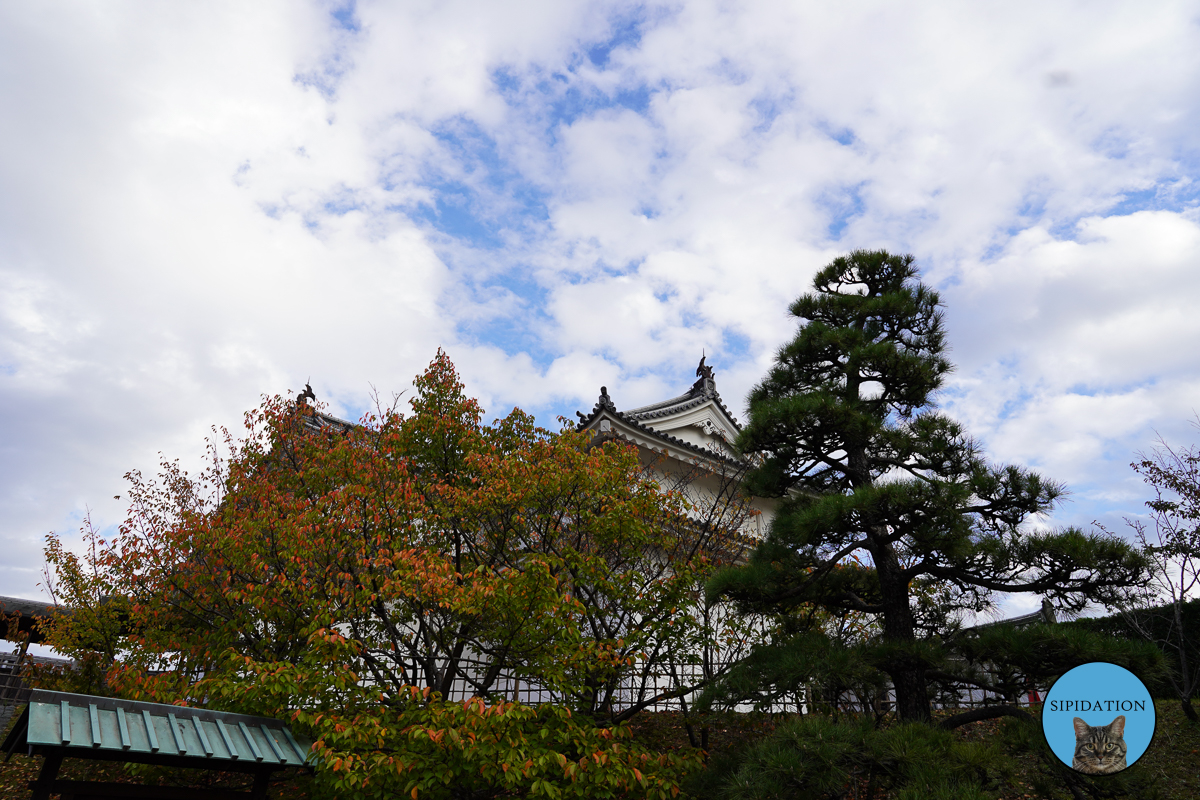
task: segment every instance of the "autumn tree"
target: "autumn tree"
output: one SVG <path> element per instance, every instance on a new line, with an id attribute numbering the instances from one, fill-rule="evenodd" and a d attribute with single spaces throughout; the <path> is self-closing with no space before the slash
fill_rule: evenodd
<path id="1" fill-rule="evenodd" d="M 441 352 L 415 384 L 410 416 L 385 407 L 352 426 L 305 404 L 274 397 L 246 416 L 247 435 L 213 444 L 209 468 L 192 477 L 170 461 L 154 479 L 131 473 L 132 514 L 118 536 L 93 556 L 112 594 L 123 598 L 124 652 L 107 677 L 113 693 L 291 716 L 315 735 L 326 782 L 339 792 L 485 797 L 505 792 L 655 797 L 669 793 L 692 762 L 687 754 L 652 754 L 631 745 L 620 720 L 665 698 L 645 689 L 644 676 L 690 645 L 704 621 L 682 612 L 720 559 L 719 525 L 696 526 L 697 513 L 682 493 L 667 491 L 647 477 L 635 451 L 617 442 L 597 443 L 586 432 L 541 430 L 519 409 L 487 426 L 477 402 L 467 397 L 449 359 Z M 89 645 L 71 638 L 68 619 L 53 643 L 73 652 Z M 544 702 L 535 708 L 511 701 L 518 685 Z M 69 572 L 59 582 L 88 589 Z"/>
<path id="2" fill-rule="evenodd" d="M 111 669 L 131 654 L 131 644 L 128 637 L 129 599 L 122 591 L 126 584 L 124 574 L 109 558 L 110 544 L 94 524 L 88 511 L 79 532 L 83 548 L 80 554 L 65 547 L 61 537 L 53 533 L 47 535 L 44 553 L 43 586 L 51 598 L 53 613 L 37 623 L 47 641 L 53 642 L 59 652 L 72 656 L 74 663 L 70 668 L 50 664 L 33 665 L 31 669 L 35 681 L 52 682 L 62 690 L 102 695 L 109 694 L 107 683 Z"/>
<path id="3" fill-rule="evenodd" d="M 950 370 L 939 294 L 920 282 L 912 257 L 857 250 L 820 270 L 813 279 L 814 291 L 795 300 L 790 312 L 802 321 L 795 338 L 779 351 L 772 369 L 749 395 L 749 420 L 736 445 L 759 464 L 747 478 L 749 492 L 782 500 L 769 534 L 744 566 L 729 569 L 711 583 L 711 592 L 735 599 L 746 610 L 781 613 L 808 603 L 835 613 L 854 611 L 876 620 L 878 635 L 863 644 L 861 659 L 888 676 L 902 720 L 926 722 L 931 716 L 931 683 L 968 677 L 947 673 L 942 635 L 951 632 L 961 611 L 983 611 L 997 592 L 1037 593 L 1072 611 L 1092 600 L 1107 598 L 1142 576 L 1143 561 L 1128 545 L 1114 537 L 1075 530 L 1030 530 L 1023 523 L 1052 509 L 1064 494 L 1061 486 L 1017 465 L 993 465 L 961 425 L 936 409 L 935 398 Z M 756 653 L 760 674 L 776 682 L 803 683 L 826 646 L 798 633 Z M 865 569 L 844 569 L 856 559 Z"/>
<path id="4" fill-rule="evenodd" d="M 1150 564 L 1150 582 L 1132 592 L 1119 604 L 1126 629 L 1134 635 L 1157 645 L 1170 655 L 1174 667 L 1167 676 L 1171 689 L 1180 702 L 1183 712 L 1190 721 L 1199 722 L 1200 718 L 1192 704 L 1192 698 L 1200 688 L 1200 595 L 1200 447 L 1177 447 L 1161 439 L 1149 453 L 1140 453 L 1131 466 L 1151 489 L 1155 497 L 1146 502 L 1149 520 L 1130 518 L 1126 520 Z"/>

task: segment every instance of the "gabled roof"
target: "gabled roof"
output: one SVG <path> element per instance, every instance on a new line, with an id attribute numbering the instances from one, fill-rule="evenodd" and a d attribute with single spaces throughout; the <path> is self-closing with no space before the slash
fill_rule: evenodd
<path id="1" fill-rule="evenodd" d="M 328 430 L 338 433 L 346 433 L 359 425 L 316 410 L 302 400 L 297 400 L 296 409 L 305 415 L 303 422 L 311 431 L 318 432 Z"/>
<path id="2" fill-rule="evenodd" d="M 31 643 L 39 643 L 45 639 L 38 625 L 39 622 L 52 616 L 56 605 L 42 601 L 0 596 L 0 623 L 0 635 L 16 640 L 19 634 L 29 634 Z M 15 615 L 17 624 L 16 630 L 8 630 L 9 615 Z"/>
<path id="3" fill-rule="evenodd" d="M 34 689 L 28 705 L 2 745 L 5 752 L 23 748 L 40 754 L 58 750 L 67 756 L 228 770 L 243 766 L 272 769 L 308 764 L 311 742 L 295 736 L 285 724 L 275 719 L 195 708 Z"/>
<path id="4" fill-rule="evenodd" d="M 742 428 L 722 400 L 716 388 L 713 371 L 702 358 L 696 372 L 698 379 L 682 396 L 621 412 L 603 387 L 598 401 L 590 414 L 576 412 L 580 419 L 577 430 L 591 429 L 667 452 L 671 448 L 684 455 L 714 459 L 729 465 L 742 465 L 741 460 L 731 444 Z M 613 428 L 614 424 L 625 429 L 623 433 Z"/>
<path id="5" fill-rule="evenodd" d="M 993 627 L 1009 627 L 1018 629 L 1040 624 L 1056 624 L 1058 615 L 1049 599 L 1044 598 L 1038 611 L 1014 617 L 979 624 L 963 629 L 964 632 L 975 631 Z"/>
<path id="6" fill-rule="evenodd" d="M 708 403 L 714 404 L 720 411 L 736 432 L 740 432 L 741 426 L 726 406 L 717 391 L 712 368 L 706 365 L 703 356 L 696 373 L 699 377 L 686 393 L 678 397 L 630 410 L 624 413 L 634 420 L 649 423 L 654 420 L 675 416 Z"/>

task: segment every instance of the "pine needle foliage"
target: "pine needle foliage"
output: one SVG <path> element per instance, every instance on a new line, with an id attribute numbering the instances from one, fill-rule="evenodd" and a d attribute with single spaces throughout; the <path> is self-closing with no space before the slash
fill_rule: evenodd
<path id="1" fill-rule="evenodd" d="M 737 759 L 715 765 L 691 787 L 693 795 L 723 800 L 782 800 L 801 797 L 820 800 L 846 797 L 850 787 L 858 787 L 868 797 L 887 797 L 899 800 L 982 800 L 996 795 L 985 791 L 1007 772 L 1004 756 L 995 746 L 957 741 L 951 733 L 918 723 L 903 724 L 877 730 L 870 720 L 836 722 L 820 716 L 808 716 L 783 724 L 772 736 L 753 744 Z"/>
<path id="2" fill-rule="evenodd" d="M 857 613 L 874 621 L 876 657 L 862 656 L 888 675 L 902 720 L 927 722 L 931 717 L 931 673 L 937 672 L 945 637 L 963 612 L 988 609 L 996 592 L 1040 593 L 1068 612 L 1110 597 L 1143 576 L 1144 559 L 1117 537 L 1077 530 L 1030 530 L 1027 520 L 1051 511 L 1064 495 L 1063 486 L 1021 466 L 992 464 L 962 426 L 936 408 L 935 398 L 951 369 L 939 294 L 921 282 L 912 256 L 860 250 L 834 260 L 814 276 L 813 291 L 797 299 L 789 310 L 801 322 L 795 338 L 781 349 L 770 372 L 749 396 L 749 420 L 736 445 L 759 464 L 748 476 L 749 491 L 781 500 L 769 535 L 744 566 L 727 569 L 709 584 L 710 595 L 731 597 L 747 612 L 787 615 L 808 604 L 836 614 Z M 795 688 L 812 675 L 807 665 L 791 677 Z M 774 647 L 797 647 L 782 636 Z"/>

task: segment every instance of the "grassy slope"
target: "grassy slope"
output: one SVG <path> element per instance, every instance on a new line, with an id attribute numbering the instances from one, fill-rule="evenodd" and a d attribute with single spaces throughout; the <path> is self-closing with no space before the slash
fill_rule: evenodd
<path id="1" fill-rule="evenodd" d="M 1156 734 L 1148 752 L 1126 772 L 1131 777 L 1140 776 L 1151 779 L 1156 796 L 1164 800 L 1194 800 L 1200 796 L 1200 727 L 1188 724 L 1176 702 L 1157 701 L 1158 722 Z M 767 734 L 774 728 L 769 718 L 756 715 L 715 715 L 710 718 L 709 748 L 711 752 L 729 751 L 749 739 Z M 671 749 L 689 746 L 687 734 L 679 714 L 642 714 L 634 724 L 638 738 L 654 748 Z M 1036 756 L 1025 753 L 1014 755 L 1015 779 L 998 795 L 998 800 L 1022 800 L 1039 797 L 1070 800 L 1070 794 L 1061 788 L 1048 794 L 1037 791 L 1041 770 Z M 27 800 L 31 795 L 26 784 L 37 776 L 42 759 L 15 754 L 8 762 L 0 765 L 0 797 L 16 800 Z M 190 770 L 166 770 L 149 777 L 147 782 L 240 789 L 248 788 L 245 776 Z M 142 782 L 144 778 L 132 776 L 121 765 L 68 759 L 60 773 L 63 778 L 128 782 Z M 957 734 L 965 739 L 1003 738 L 1000 721 L 992 720 L 958 728 Z M 277 783 L 272 789 L 271 797 L 305 797 L 302 779 Z"/>
<path id="2" fill-rule="evenodd" d="M 1176 701 L 1155 701 L 1158 719 L 1155 737 L 1146 753 L 1124 773 L 1131 780 L 1144 779 L 1152 787 L 1147 797 L 1156 797 L 1162 800 L 1195 800 L 1200 797 L 1200 727 L 1187 723 Z M 1014 778 L 997 794 L 997 800 L 1025 800 L 1029 798 L 1046 798 L 1050 800 L 1071 800 L 1071 795 L 1044 767 L 1035 754 L 1006 746 L 1013 760 Z M 754 715 L 714 715 L 710 718 L 709 751 L 714 754 L 735 749 L 743 742 L 769 733 L 774 727 L 769 717 Z M 634 724 L 639 739 L 651 746 L 662 749 L 688 747 L 689 741 L 680 714 L 650 714 L 639 717 Z M 961 727 L 955 733 L 965 740 L 1007 740 L 1002 727 L 1011 721 L 989 720 Z M 855 788 L 851 786 L 847 799 L 856 798 Z"/>

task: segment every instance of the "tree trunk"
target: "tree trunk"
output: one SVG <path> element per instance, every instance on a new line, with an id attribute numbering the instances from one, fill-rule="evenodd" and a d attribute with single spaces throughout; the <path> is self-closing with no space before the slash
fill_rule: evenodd
<path id="1" fill-rule="evenodd" d="M 1179 646 L 1180 670 L 1181 679 L 1179 689 L 1182 710 L 1188 720 L 1193 723 L 1200 722 L 1196 712 L 1191 703 L 1191 696 L 1195 688 L 1192 667 L 1189 663 L 1188 652 L 1189 640 L 1185 632 L 1182 611 L 1183 596 L 1179 597 L 1173 603 L 1173 610 Z"/>
<path id="2" fill-rule="evenodd" d="M 909 661 L 892 667 L 889 671 L 896 693 L 898 713 L 903 721 L 931 722 L 931 712 L 929 702 L 927 684 L 922 665 Z"/>
<path id="3" fill-rule="evenodd" d="M 909 649 L 916 642 L 915 625 L 909 598 L 909 577 L 905 574 L 894 549 L 888 538 L 889 531 L 886 525 L 871 520 L 868 529 L 868 549 L 872 556 L 880 585 L 884 641 Z M 931 715 L 924 661 L 907 654 L 892 660 L 884 669 L 891 678 L 896 695 L 896 707 L 901 720 L 931 722 Z M 847 464 L 852 483 L 857 488 L 872 485 L 866 447 L 859 442 L 847 447 Z M 857 400 L 860 377 L 855 373 L 849 373 L 847 381 L 847 393 Z"/>
<path id="4" fill-rule="evenodd" d="M 885 641 L 906 648 L 916 643 L 915 623 L 909 601 L 908 582 L 893 548 L 885 542 L 873 549 L 883 608 L 883 632 Z M 896 705 L 900 718 L 905 721 L 932 721 L 926 674 L 926 664 L 920 659 L 910 654 L 893 659 L 885 669 L 891 678 L 896 695 Z"/>

